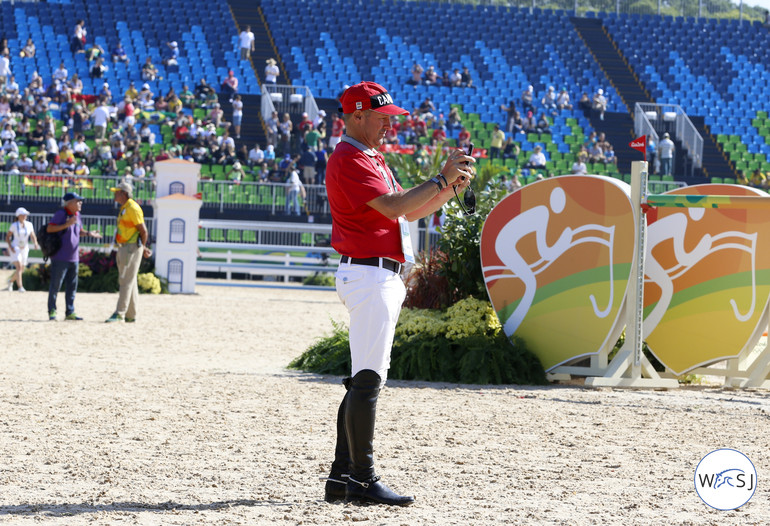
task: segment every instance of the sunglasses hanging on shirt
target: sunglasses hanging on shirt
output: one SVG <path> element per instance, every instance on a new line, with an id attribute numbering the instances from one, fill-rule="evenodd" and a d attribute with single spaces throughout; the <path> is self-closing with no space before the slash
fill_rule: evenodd
<path id="1" fill-rule="evenodd" d="M 454 186 L 453 189 L 458 203 L 465 214 L 466 215 L 471 215 L 475 213 L 476 203 L 476 197 L 471 187 L 466 188 L 462 201 L 457 193 L 456 186 Z"/>

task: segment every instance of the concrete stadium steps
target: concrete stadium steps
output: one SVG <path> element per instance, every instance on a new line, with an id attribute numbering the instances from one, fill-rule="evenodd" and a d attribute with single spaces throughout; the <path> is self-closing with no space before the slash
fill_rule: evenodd
<path id="1" fill-rule="evenodd" d="M 723 154 L 721 148 L 717 145 L 716 137 L 712 135 L 708 125 L 706 125 L 704 117 L 700 116 L 690 116 L 691 120 L 696 127 L 703 138 L 704 143 L 703 152 L 703 165 L 709 178 L 715 177 L 720 178 L 735 178 L 737 175 L 733 168 Z"/>
<path id="2" fill-rule="evenodd" d="M 623 101 L 629 112 L 633 112 L 634 104 L 638 102 L 653 102 L 649 95 L 630 67 L 625 59 L 607 33 L 600 20 L 591 18 L 570 18 L 575 28 L 601 68 L 610 83 L 616 90 Z"/>

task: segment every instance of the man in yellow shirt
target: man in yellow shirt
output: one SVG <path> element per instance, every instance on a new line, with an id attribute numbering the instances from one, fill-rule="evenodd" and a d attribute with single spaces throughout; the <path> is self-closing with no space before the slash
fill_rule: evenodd
<path id="1" fill-rule="evenodd" d="M 115 241 L 118 245 L 117 260 L 119 275 L 119 295 L 116 310 L 106 322 L 134 322 L 136 318 L 136 311 L 138 296 L 137 276 L 142 257 L 147 258 L 153 254 L 148 246 L 148 233 L 146 228 L 142 209 L 133 199 L 133 188 L 129 183 L 123 182 L 116 187 L 110 189 L 114 194 L 114 200 L 121 205 L 118 215 L 117 230 Z"/>
<path id="2" fill-rule="evenodd" d="M 491 135 L 490 142 L 489 159 L 501 158 L 501 151 L 503 144 L 505 140 L 505 133 L 501 130 L 497 124 L 495 124 L 494 129 Z"/>
<path id="3" fill-rule="evenodd" d="M 128 98 L 134 101 L 138 99 L 139 93 L 136 89 L 133 81 L 132 80 L 129 87 L 124 94 L 125 98 Z"/>

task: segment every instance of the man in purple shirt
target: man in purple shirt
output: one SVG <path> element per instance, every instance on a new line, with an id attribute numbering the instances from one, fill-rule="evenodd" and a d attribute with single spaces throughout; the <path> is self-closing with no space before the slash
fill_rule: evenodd
<path id="1" fill-rule="evenodd" d="M 83 231 L 80 216 L 83 198 L 75 192 L 69 192 L 63 196 L 61 208 L 55 212 L 47 227 L 47 233 L 59 233 L 62 242 L 61 247 L 51 258 L 50 273 L 51 280 L 49 288 L 48 305 L 49 320 L 56 321 L 56 303 L 58 292 L 61 288 L 63 281 L 65 284 L 65 299 L 66 305 L 65 320 L 83 320 L 74 312 L 74 299 L 77 288 L 79 260 L 79 247 L 80 237 L 91 236 L 98 239 L 102 237 L 98 231 Z"/>

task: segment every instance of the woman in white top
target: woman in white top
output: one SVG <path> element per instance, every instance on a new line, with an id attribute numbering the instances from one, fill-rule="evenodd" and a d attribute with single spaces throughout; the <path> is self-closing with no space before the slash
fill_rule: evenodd
<path id="1" fill-rule="evenodd" d="M 15 272 L 8 281 L 8 291 L 13 290 L 13 281 L 16 281 L 19 292 L 25 292 L 22 280 L 22 273 L 28 262 L 29 246 L 30 238 L 36 248 L 38 248 L 38 243 L 32 223 L 27 220 L 29 213 L 24 207 L 20 207 L 15 211 L 16 221 L 12 223 L 6 236 L 10 257 L 16 268 Z"/>
<path id="2" fill-rule="evenodd" d="M 240 138 L 241 125 L 242 121 L 243 109 L 243 103 L 240 95 L 237 94 L 233 96 L 232 103 L 233 113 L 232 120 L 232 124 L 236 138 Z"/>
<path id="3" fill-rule="evenodd" d="M 280 70 L 277 65 L 277 61 L 272 58 L 266 59 L 265 78 L 265 82 L 271 84 L 275 85 L 277 81 L 277 78 L 280 73 Z"/>

